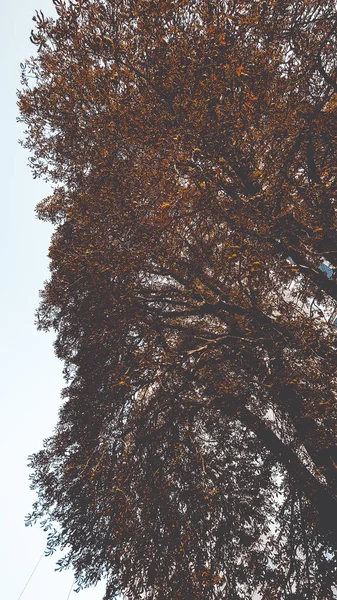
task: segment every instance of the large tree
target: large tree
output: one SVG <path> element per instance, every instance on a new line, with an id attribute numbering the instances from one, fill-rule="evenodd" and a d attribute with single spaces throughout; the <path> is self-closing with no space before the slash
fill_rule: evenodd
<path id="1" fill-rule="evenodd" d="M 56 353 L 64 362 L 67 385 L 57 427 L 42 451 L 30 458 L 38 497 L 31 518 L 49 528 L 49 546 L 67 549 L 61 566 L 74 565 L 79 585 L 89 585 L 105 577 L 109 600 L 120 590 L 128 599 L 177 600 L 251 599 L 256 591 L 265 599 L 333 599 L 337 573 L 336 317 L 337 313 L 336 157 L 337 145 L 337 8 L 334 0 L 160 0 L 54 0 L 56 20 L 37 12 L 32 39 L 39 53 L 25 64 L 19 103 L 34 175 L 49 180 L 54 192 L 38 205 L 38 216 L 56 225 L 50 249 L 51 278 L 45 287 L 38 315 L 39 328 L 57 330 Z"/>

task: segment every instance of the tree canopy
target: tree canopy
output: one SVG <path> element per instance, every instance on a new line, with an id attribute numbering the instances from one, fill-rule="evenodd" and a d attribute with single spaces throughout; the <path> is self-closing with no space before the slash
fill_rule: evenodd
<path id="1" fill-rule="evenodd" d="M 55 433 L 32 458 L 32 484 L 39 494 L 28 522 L 39 521 L 49 532 L 49 550 L 59 546 L 66 551 L 60 567 L 74 566 L 79 587 L 107 579 L 106 600 L 121 592 L 130 600 L 221 600 L 261 598 L 265 599 L 336 599 L 337 565 L 336 321 L 337 311 L 336 161 L 337 139 L 337 6 L 333 0 L 160 0 L 53 0 L 58 15 L 54 20 L 37 11 L 31 39 L 39 52 L 23 65 L 19 104 L 34 176 L 48 179 L 54 192 L 37 206 L 38 216 L 56 225 L 50 248 L 51 279 L 46 283 L 37 317 L 39 328 L 57 330 L 56 352 L 65 364 L 66 387 Z"/>

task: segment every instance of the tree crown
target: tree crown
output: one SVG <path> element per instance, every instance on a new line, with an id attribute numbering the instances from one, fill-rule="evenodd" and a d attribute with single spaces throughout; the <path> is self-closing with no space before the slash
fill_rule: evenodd
<path id="1" fill-rule="evenodd" d="M 56 20 L 37 12 L 32 39 L 39 53 L 23 66 L 23 88 L 18 97 L 34 174 L 53 183 L 53 194 L 38 205 L 38 216 L 56 224 L 50 249 L 51 277 L 43 292 L 38 317 L 39 328 L 57 330 L 56 352 L 65 364 L 67 384 L 56 433 L 32 459 L 32 483 L 40 495 L 30 518 L 54 527 L 48 546 L 70 548 L 61 566 L 74 565 L 79 586 L 107 578 L 107 600 L 121 590 L 130 600 L 145 596 L 154 600 L 248 598 L 257 590 L 263 598 L 333 598 L 336 575 L 336 413 L 335 338 L 337 249 L 336 244 L 336 7 L 334 1 L 221 1 L 55 0 Z M 321 270 L 322 260 L 332 268 L 331 278 Z"/>

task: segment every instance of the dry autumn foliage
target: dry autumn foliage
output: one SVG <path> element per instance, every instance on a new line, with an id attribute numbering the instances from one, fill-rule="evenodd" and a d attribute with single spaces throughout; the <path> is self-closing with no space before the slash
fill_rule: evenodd
<path id="1" fill-rule="evenodd" d="M 38 54 L 23 65 L 23 86 L 18 98 L 34 175 L 51 181 L 54 193 L 38 205 L 38 216 L 56 225 L 50 248 L 51 277 L 43 292 L 38 317 L 39 328 L 57 331 L 56 353 L 64 362 L 67 385 L 56 431 L 31 461 L 38 498 L 30 519 L 50 528 L 49 547 L 67 549 L 61 567 L 73 564 L 79 587 L 107 579 L 106 600 L 121 592 L 130 600 L 232 600 L 253 598 L 311 600 L 336 599 L 337 567 L 336 319 L 337 313 L 336 157 L 337 145 L 337 7 L 333 0 L 156 0 L 55 0 L 56 20 L 37 12 L 32 39 Z"/>

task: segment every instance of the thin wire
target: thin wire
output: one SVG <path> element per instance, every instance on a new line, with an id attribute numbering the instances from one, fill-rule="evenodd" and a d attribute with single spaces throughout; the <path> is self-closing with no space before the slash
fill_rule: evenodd
<path id="1" fill-rule="evenodd" d="M 43 552 L 34 568 L 25 585 L 18 598 L 18 600 L 21 598 L 29 583 L 38 567 L 41 561 L 45 554 L 45 551 L 43 551 Z"/>
<path id="2" fill-rule="evenodd" d="M 73 587 L 75 583 L 75 577 L 71 585 L 67 598 L 67 600 L 69 600 L 71 593 L 73 589 Z"/>

